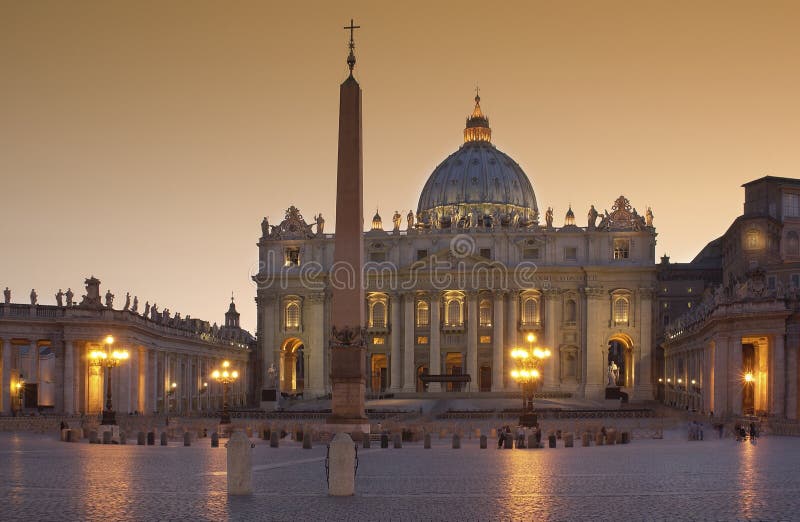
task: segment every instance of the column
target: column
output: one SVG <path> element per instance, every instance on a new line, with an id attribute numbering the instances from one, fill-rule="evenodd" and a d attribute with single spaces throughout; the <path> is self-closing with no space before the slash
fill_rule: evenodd
<path id="1" fill-rule="evenodd" d="M 63 382 L 63 413 L 69 416 L 75 412 L 75 406 L 74 402 L 75 392 L 74 388 L 75 382 L 74 353 L 75 351 L 73 339 L 65 339 L 64 344 L 64 366 L 62 384 Z"/>
<path id="2" fill-rule="evenodd" d="M 440 306 L 441 300 L 439 292 L 436 291 L 431 294 L 430 313 L 430 350 L 429 373 L 437 375 L 441 373 L 440 335 L 441 328 L 440 313 Z M 428 391 L 433 392 L 437 392 L 441 391 L 441 383 L 433 382 L 428 384 Z"/>
<path id="3" fill-rule="evenodd" d="M 713 367 L 714 375 L 712 385 L 713 388 L 707 391 L 713 394 L 713 410 L 716 417 L 722 417 L 729 413 L 730 409 L 728 405 L 728 382 L 729 378 L 728 371 L 728 337 L 719 336 L 714 338 L 713 361 Z"/>
<path id="4" fill-rule="evenodd" d="M 785 346 L 786 388 L 786 416 L 790 419 L 798 419 L 798 375 L 800 372 L 798 370 L 798 338 L 797 333 L 791 333 L 787 335 L 787 342 Z"/>
<path id="5" fill-rule="evenodd" d="M 600 289 L 585 287 L 586 302 L 587 330 L 586 329 L 587 343 L 585 351 L 585 398 L 589 399 L 600 400 L 604 399 L 606 371 L 606 347 L 600 333 L 604 328 L 603 322 L 607 323 L 608 296 Z"/>
<path id="6" fill-rule="evenodd" d="M 137 375 L 138 385 L 138 389 L 136 407 L 140 414 L 148 414 L 151 410 L 150 405 L 147 400 L 147 386 L 149 371 L 149 367 L 147 353 L 146 349 L 142 346 L 138 346 L 134 348 L 134 353 L 138 360 L 138 365 L 139 371 Z"/>
<path id="7" fill-rule="evenodd" d="M 472 291 L 467 293 L 467 343 L 466 366 L 466 372 L 471 378 L 469 385 L 469 391 L 479 391 L 479 380 L 477 363 L 478 326 L 479 320 L 477 302 L 477 292 Z"/>
<path id="8" fill-rule="evenodd" d="M 175 375 L 173 382 L 177 382 L 177 389 L 175 395 L 175 411 L 178 413 L 183 413 L 183 399 L 186 393 L 185 384 L 183 364 L 184 357 L 181 355 L 175 355 Z"/>
<path id="9" fill-rule="evenodd" d="M 403 293 L 404 320 L 403 351 L 403 392 L 412 393 L 416 391 L 415 350 L 415 295 L 411 292 Z"/>
<path id="10" fill-rule="evenodd" d="M 493 295 L 493 323 L 492 340 L 493 344 L 492 361 L 492 376 L 491 391 L 498 392 L 504 390 L 504 359 L 505 355 L 504 332 L 504 301 L 505 293 L 500 291 L 495 291 Z M 512 327 L 516 327 L 515 323 Z"/>
<path id="11" fill-rule="evenodd" d="M 306 377 L 306 387 L 311 398 L 325 395 L 324 359 L 325 355 L 324 336 L 325 332 L 324 323 L 324 293 L 311 294 L 305 301 L 310 308 L 310 322 L 307 326 L 310 345 L 305 347 L 305 352 L 307 356 Z"/>
<path id="12" fill-rule="evenodd" d="M 634 398 L 641 400 L 653 400 L 652 375 L 652 303 L 653 290 L 649 288 L 641 288 L 639 292 L 640 316 L 640 344 L 639 349 L 634 351 L 635 362 L 634 367 Z M 690 380 L 687 384 L 687 391 L 691 389 Z"/>
<path id="13" fill-rule="evenodd" d="M 519 322 L 518 318 L 519 308 L 519 294 L 517 290 L 509 292 L 508 300 L 508 312 L 507 329 L 503 353 L 499 356 L 501 361 L 499 368 L 497 387 L 497 391 L 513 389 L 512 390 L 516 391 L 517 387 L 516 383 L 509 379 L 509 374 L 505 369 L 507 363 L 512 349 L 518 345 Z"/>
<path id="14" fill-rule="evenodd" d="M 551 390 L 559 388 L 560 382 L 556 372 L 560 357 L 557 335 L 559 321 L 557 311 L 560 293 L 559 289 L 553 288 L 544 290 L 544 310 L 545 314 L 544 347 L 550 349 L 552 354 L 551 358 L 543 361 L 543 380 L 544 390 Z"/>
<path id="15" fill-rule="evenodd" d="M 401 356 L 401 308 L 400 295 L 394 292 L 391 296 L 390 306 L 391 310 L 391 318 L 390 329 L 391 327 L 390 340 L 391 345 L 389 361 L 390 369 L 390 386 L 389 391 L 393 392 L 397 392 L 401 391 L 402 373 L 403 362 Z"/>
<path id="16" fill-rule="evenodd" d="M 159 352 L 153 349 L 150 354 L 151 358 L 151 362 L 153 370 L 150 385 L 151 383 L 151 404 L 152 412 L 160 411 L 160 406 L 158 402 L 158 393 L 159 371 Z"/>
<path id="17" fill-rule="evenodd" d="M 737 415 L 741 415 L 742 409 L 743 383 L 741 377 L 743 369 L 742 346 L 742 339 L 740 335 L 728 338 L 727 348 L 728 356 L 728 381 L 729 385 L 728 406 L 730 412 Z"/>
<path id="18" fill-rule="evenodd" d="M 2 350 L 2 379 L 0 383 L 2 386 L 2 411 L 4 415 L 11 415 L 12 411 L 11 406 L 10 381 L 11 381 L 11 353 L 12 347 L 10 341 L 4 339 L 0 339 L 0 347 Z"/>
<path id="19" fill-rule="evenodd" d="M 770 378 L 770 413 L 782 417 L 786 416 L 785 401 L 785 389 L 786 381 L 785 377 L 786 365 L 784 335 L 782 333 L 771 336 L 770 355 L 771 366 L 769 370 Z"/>

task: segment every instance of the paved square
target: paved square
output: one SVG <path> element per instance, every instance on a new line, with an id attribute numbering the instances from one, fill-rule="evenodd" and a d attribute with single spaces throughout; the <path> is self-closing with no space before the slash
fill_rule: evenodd
<path id="1" fill-rule="evenodd" d="M 686 442 L 674 431 L 664 440 L 636 440 L 629 445 L 528 450 L 480 450 L 475 439 L 463 441 L 462 449 L 453 451 L 445 441 L 434 440 L 434 448 L 425 451 L 420 444 L 407 444 L 402 448 L 360 450 L 356 497 L 330 499 L 326 494 L 323 444 L 308 451 L 291 442 L 273 450 L 264 441 L 254 440 L 254 495 L 229 499 L 226 494 L 224 446 L 212 449 L 207 438 L 191 446 L 112 446 L 60 443 L 46 436 L 27 434 L 0 434 L 0 497 L 4 520 L 338 520 L 550 520 L 733 519 L 782 520 L 795 518 L 800 487 L 800 439 L 775 437 L 760 439 L 757 446 L 728 439 Z"/>

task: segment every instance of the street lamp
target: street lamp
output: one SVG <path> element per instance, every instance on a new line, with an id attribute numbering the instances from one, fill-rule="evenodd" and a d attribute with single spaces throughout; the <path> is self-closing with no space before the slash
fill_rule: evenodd
<path id="1" fill-rule="evenodd" d="M 523 410 L 520 419 L 520 424 L 526 426 L 532 426 L 536 424 L 536 419 L 533 413 L 533 399 L 536 383 L 541 377 L 540 367 L 544 360 L 550 357 L 551 353 L 549 349 L 543 349 L 533 346 L 535 339 L 534 334 L 528 334 L 527 338 L 530 348 L 529 350 L 518 348 L 512 350 L 511 356 L 514 361 L 516 368 L 511 371 L 511 376 L 521 387 L 523 403 Z"/>
<path id="2" fill-rule="evenodd" d="M 228 409 L 229 407 L 227 398 L 228 394 L 229 385 L 239 377 L 238 371 L 234 370 L 229 370 L 230 362 L 226 360 L 222 364 L 222 370 L 214 370 L 211 375 L 215 380 L 223 385 L 223 411 L 222 409 L 220 424 L 231 424 L 230 415 Z"/>
<path id="3" fill-rule="evenodd" d="M 169 403 L 168 408 L 169 412 L 174 410 L 175 401 L 174 397 L 176 392 L 177 383 L 173 382 L 172 382 L 168 391 Z"/>
<path id="4" fill-rule="evenodd" d="M 105 351 L 101 350 L 93 350 L 89 355 L 89 365 L 107 368 L 107 395 L 105 408 L 102 415 L 101 425 L 116 425 L 115 414 L 112 405 L 112 399 L 111 370 L 125 360 L 129 358 L 129 354 L 127 350 L 111 350 L 114 339 L 110 334 L 104 339 L 106 347 Z"/>
<path id="5" fill-rule="evenodd" d="M 23 406 L 25 380 L 20 376 L 17 380 L 15 386 L 17 405 L 17 411 L 21 413 Z"/>

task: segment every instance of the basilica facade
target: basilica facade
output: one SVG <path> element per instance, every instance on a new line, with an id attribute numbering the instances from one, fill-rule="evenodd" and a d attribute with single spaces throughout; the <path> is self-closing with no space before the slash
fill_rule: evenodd
<path id="1" fill-rule="evenodd" d="M 536 346 L 549 349 L 553 356 L 543 364 L 540 390 L 596 399 L 603 398 L 607 385 L 617 385 L 634 399 L 650 399 L 654 397 L 655 367 L 652 348 L 654 297 L 657 280 L 654 252 L 656 235 L 650 208 L 642 216 L 623 195 L 601 212 L 591 206 L 580 223 L 570 207 L 558 225 L 549 206 L 542 214 L 531 182 L 520 166 L 492 143 L 491 128 L 476 96 L 474 109 L 466 121 L 463 144 L 435 168 L 422 189 L 416 209 L 404 215 L 396 210 L 387 224 L 377 212 L 363 237 L 364 267 L 334 265 L 334 234 L 326 233 L 321 215 L 307 221 L 296 206 L 289 207 L 280 223 L 271 226 L 265 217 L 258 243 L 260 266 L 253 278 L 257 285 L 257 349 L 255 354 L 255 388 L 311 398 L 330 394 L 331 289 L 356 283 L 365 286 L 367 315 L 363 335 L 367 342 L 367 389 L 372 393 L 416 394 L 438 392 L 498 394 L 519 389 L 509 374 L 514 367 L 511 350 Z M 618 369 L 612 381 L 607 368 L 614 363 Z M 458 379 L 429 378 L 425 376 L 462 376 Z"/>

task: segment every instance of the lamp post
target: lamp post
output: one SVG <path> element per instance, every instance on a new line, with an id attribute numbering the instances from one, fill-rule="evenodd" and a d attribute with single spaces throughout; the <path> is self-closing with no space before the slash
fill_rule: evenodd
<path id="1" fill-rule="evenodd" d="M 222 364 L 222 370 L 214 370 L 211 375 L 215 380 L 223 385 L 223 411 L 222 409 L 220 424 L 230 424 L 231 422 L 230 415 L 228 409 L 229 407 L 227 398 L 228 394 L 229 385 L 237 379 L 239 375 L 238 371 L 234 370 L 229 370 L 230 362 L 226 360 Z"/>
<path id="2" fill-rule="evenodd" d="M 520 424 L 524 426 L 533 426 L 537 424 L 537 420 L 533 412 L 533 397 L 536 385 L 541 376 L 540 367 L 544 360 L 550 357 L 551 353 L 549 349 L 543 349 L 533 346 L 535 339 L 534 334 L 528 334 L 527 338 L 529 345 L 529 350 L 517 348 L 511 351 L 511 356 L 514 361 L 516 368 L 511 371 L 511 377 L 520 384 L 522 393 L 523 405 L 522 414 L 520 417 Z"/>
<path id="3" fill-rule="evenodd" d="M 168 394 L 169 398 L 168 411 L 171 412 L 176 409 L 175 406 L 175 399 L 174 397 L 176 392 L 177 384 L 176 382 L 172 382 L 169 389 Z"/>
<path id="4" fill-rule="evenodd" d="M 124 360 L 128 359 L 129 355 L 127 350 L 111 350 L 114 340 L 113 336 L 109 335 L 105 339 L 105 343 L 106 347 L 105 351 L 101 350 L 93 350 L 89 355 L 90 365 L 107 368 L 107 391 L 106 402 L 102 416 L 101 425 L 116 425 L 115 413 L 112 404 L 112 388 L 111 379 L 112 369 L 117 366 Z"/>
<path id="5" fill-rule="evenodd" d="M 17 380 L 15 386 L 17 406 L 17 412 L 21 412 L 23 408 L 24 402 L 24 392 L 25 380 L 20 376 Z"/>

